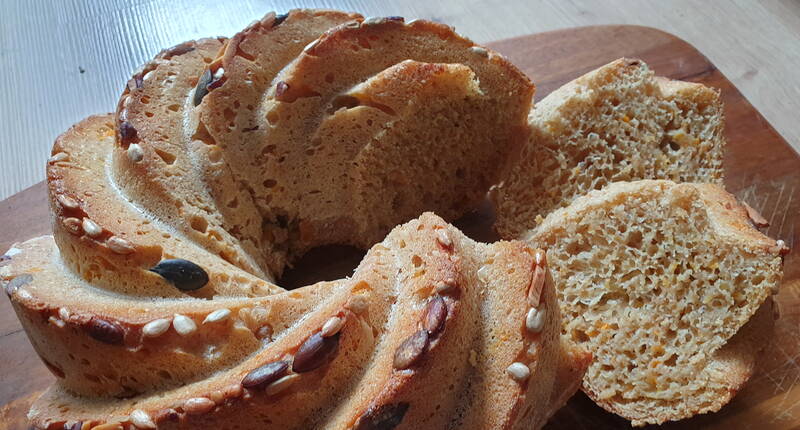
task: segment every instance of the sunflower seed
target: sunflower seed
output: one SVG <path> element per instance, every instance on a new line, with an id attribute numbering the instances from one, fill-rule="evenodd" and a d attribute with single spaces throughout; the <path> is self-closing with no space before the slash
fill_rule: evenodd
<path id="1" fill-rule="evenodd" d="M 295 373 L 284 376 L 272 383 L 266 387 L 265 391 L 267 395 L 275 395 L 285 390 L 295 383 L 296 379 L 301 376 Z"/>
<path id="2" fill-rule="evenodd" d="M 289 362 L 285 361 L 276 361 L 261 366 L 248 373 L 242 380 L 241 385 L 246 388 L 260 388 L 273 383 L 285 375 L 289 368 Z"/>
<path id="3" fill-rule="evenodd" d="M 416 363 L 425 351 L 429 343 L 429 338 L 427 330 L 419 330 L 400 344 L 395 353 L 393 363 L 394 368 L 400 370 L 409 368 Z"/>
<path id="4" fill-rule="evenodd" d="M 211 399 L 204 397 L 198 397 L 196 398 L 191 398 L 185 401 L 183 407 L 184 411 L 188 414 L 193 415 L 203 414 L 208 412 L 212 410 L 216 405 Z"/>
<path id="5" fill-rule="evenodd" d="M 138 133 L 135 127 L 128 122 L 124 121 L 118 124 L 120 139 L 120 143 L 124 145 L 128 145 L 138 139 Z"/>
<path id="6" fill-rule="evenodd" d="M 82 230 L 82 221 L 77 218 L 71 217 L 62 219 L 62 224 L 64 228 L 72 234 L 80 234 Z"/>
<path id="7" fill-rule="evenodd" d="M 323 338 L 330 337 L 336 334 L 340 331 L 344 324 L 344 319 L 335 316 L 328 319 L 321 329 L 320 333 Z"/>
<path id="8" fill-rule="evenodd" d="M 443 229 L 437 230 L 436 241 L 443 247 L 448 249 L 452 248 L 453 244 L 452 240 L 449 235 L 447 231 Z"/>
<path id="9" fill-rule="evenodd" d="M 183 315 L 179 314 L 175 314 L 172 323 L 177 333 L 183 336 L 190 334 L 197 330 L 197 327 L 193 319 Z"/>
<path id="10" fill-rule="evenodd" d="M 315 333 L 308 338 L 300 347 L 296 352 L 292 368 L 294 372 L 299 373 L 309 372 L 325 364 L 331 357 L 338 346 L 339 335 L 335 335 L 330 337 L 322 337 L 320 333 Z"/>
<path id="11" fill-rule="evenodd" d="M 50 157 L 48 160 L 49 163 L 54 163 L 67 160 L 70 156 L 66 153 L 64 152 L 58 152 Z"/>
<path id="12" fill-rule="evenodd" d="M 222 308 L 214 311 L 208 314 L 202 323 L 202 324 L 218 322 L 228 319 L 231 314 L 230 310 L 226 308 Z"/>
<path id="13" fill-rule="evenodd" d="M 544 326 L 546 313 L 544 308 L 540 309 L 533 307 L 528 312 L 526 316 L 526 327 L 529 332 L 533 333 L 537 333 L 541 332 Z"/>
<path id="14" fill-rule="evenodd" d="M 156 429 L 156 425 L 148 414 L 142 410 L 138 409 L 131 412 L 130 416 L 130 420 L 132 424 L 138 428 L 143 429 Z"/>
<path id="15" fill-rule="evenodd" d="M 453 290 L 456 286 L 456 282 L 452 279 L 449 278 L 442 281 L 437 282 L 434 288 L 435 292 L 441 294 L 449 292 Z"/>
<path id="16" fill-rule="evenodd" d="M 530 370 L 528 366 L 522 363 L 518 362 L 514 362 L 507 368 L 507 372 L 515 381 L 519 382 L 523 382 L 529 378 L 530 374 Z"/>
<path id="17" fill-rule="evenodd" d="M 157 265 L 148 270 L 159 275 L 171 283 L 177 288 L 182 291 L 193 291 L 201 288 L 207 284 L 209 280 L 208 275 L 204 269 L 198 265 L 190 261 L 182 259 L 168 259 L 162 261 Z"/>
<path id="18" fill-rule="evenodd" d="M 87 217 L 82 220 L 82 227 L 84 231 L 88 236 L 92 237 L 96 237 L 102 234 L 103 230 L 100 226 Z"/>
<path id="19" fill-rule="evenodd" d="M 126 153 L 129 159 L 134 162 L 140 162 L 144 157 L 144 155 L 142 147 L 139 144 L 133 143 L 128 146 Z"/>
<path id="20" fill-rule="evenodd" d="M 142 334 L 146 337 L 155 337 L 159 336 L 164 333 L 168 330 L 170 326 L 172 321 L 168 318 L 164 318 L 151 321 L 144 325 L 142 329 Z"/>
<path id="21" fill-rule="evenodd" d="M 76 209 L 79 207 L 79 203 L 74 199 L 66 195 L 62 194 L 57 194 L 56 199 L 61 206 L 67 209 Z"/>
<path id="22" fill-rule="evenodd" d="M 59 318 L 60 318 L 65 321 L 67 321 L 70 317 L 70 313 L 68 309 L 63 307 L 62 307 L 58 309 Z"/>
<path id="23" fill-rule="evenodd" d="M 539 249 L 535 251 L 534 257 L 535 263 L 537 266 L 541 266 L 545 264 L 546 264 L 546 254 L 544 250 Z"/>
<path id="24" fill-rule="evenodd" d="M 488 52 L 485 48 L 478 46 L 473 46 L 469 49 L 473 52 L 483 57 L 488 57 Z"/>
<path id="25" fill-rule="evenodd" d="M 128 241 L 116 236 L 112 236 L 107 240 L 107 244 L 110 250 L 115 253 L 123 255 L 133 253 L 135 250 L 134 246 Z"/>

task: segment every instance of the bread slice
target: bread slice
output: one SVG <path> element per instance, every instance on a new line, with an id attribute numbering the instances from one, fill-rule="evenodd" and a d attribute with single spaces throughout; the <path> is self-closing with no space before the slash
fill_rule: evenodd
<path id="1" fill-rule="evenodd" d="M 552 213 L 526 237 L 532 246 L 547 248 L 563 318 L 562 334 L 571 342 L 592 352 L 595 358 L 584 378 L 583 390 L 601 406 L 630 420 L 634 425 L 657 424 L 719 409 L 735 395 L 754 370 L 755 356 L 770 338 L 771 317 L 750 318 L 763 306 L 765 315 L 772 316 L 767 301 L 777 290 L 782 276 L 782 254 L 788 251 L 783 244 L 759 233 L 752 225 L 745 208 L 719 186 L 708 184 L 678 184 L 668 181 L 647 180 L 627 183 L 617 183 L 574 200 L 571 205 Z M 749 319 L 751 328 L 743 330 Z"/>
<path id="2" fill-rule="evenodd" d="M 529 79 L 506 59 L 455 33 L 449 26 L 426 21 L 405 22 L 399 17 L 352 21 L 330 29 L 290 60 L 284 54 L 263 56 L 284 45 L 276 42 L 301 31 L 302 17 L 314 11 L 293 11 L 278 25 L 259 24 L 258 29 L 233 38 L 222 55 L 210 68 L 222 67 L 221 85 L 208 94 L 200 106 L 200 126 L 209 132 L 208 143 L 218 146 L 221 160 L 231 166 L 240 187 L 250 191 L 263 218 L 265 233 L 287 249 L 289 260 L 318 245 L 343 243 L 365 248 L 381 239 L 390 229 L 428 209 L 451 221 L 477 204 L 526 137 L 526 119 L 534 89 Z M 209 180 L 211 188 L 223 196 L 226 189 Z"/>
<path id="3" fill-rule="evenodd" d="M 351 277 L 257 298 L 175 299 L 147 299 L 105 292 L 64 270 L 55 242 L 47 236 L 16 245 L 0 269 L 0 279 L 37 351 L 59 381 L 34 403 L 28 418 L 36 429 L 93 427 L 107 423 L 110 428 L 263 428 L 268 429 L 333 428 L 539 428 L 576 388 L 590 358 L 585 352 L 561 344 L 556 291 L 541 253 L 520 242 L 476 243 L 436 216 L 429 213 L 395 229 L 371 249 Z M 303 346 L 335 316 L 342 321 L 317 368 L 299 370 Z M 258 366 L 288 359 L 292 383 L 274 388 L 241 385 Z M 535 330 L 527 329 L 526 318 L 533 305 L 544 316 Z M 513 363 L 530 371 L 526 377 L 512 378 L 508 370 Z M 165 331 L 152 331 L 152 322 L 166 319 Z M 407 340 L 426 332 L 422 347 Z M 195 323 L 192 330 L 182 329 L 186 318 Z M 431 310 L 433 302 L 440 306 L 438 313 Z"/>
<path id="4" fill-rule="evenodd" d="M 491 193 L 497 216 L 495 228 L 502 237 L 515 238 L 525 231 L 536 226 L 537 216 L 543 217 L 558 208 L 567 206 L 574 198 L 613 182 L 646 179 L 665 179 L 682 182 L 722 183 L 723 175 L 722 161 L 725 143 L 723 135 L 723 109 L 717 91 L 699 84 L 656 77 L 643 61 L 623 58 L 612 62 L 572 81 L 550 94 L 537 104 L 529 117 L 531 136 L 520 158 Z"/>

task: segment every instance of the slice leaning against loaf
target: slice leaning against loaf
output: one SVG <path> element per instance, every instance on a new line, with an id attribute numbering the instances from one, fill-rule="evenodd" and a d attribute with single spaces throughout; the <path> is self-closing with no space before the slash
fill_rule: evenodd
<path id="1" fill-rule="evenodd" d="M 660 423 L 718 410 L 731 399 L 752 374 L 756 355 L 770 336 L 772 318 L 751 316 L 758 313 L 770 315 L 770 295 L 777 291 L 782 275 L 782 254 L 788 251 L 782 241 L 773 240 L 753 229 L 745 208 L 719 186 L 708 184 L 677 184 L 670 181 L 643 181 L 613 184 L 575 200 L 570 206 L 551 213 L 538 228 L 527 235 L 529 244 L 547 249 L 562 314 L 562 334 L 577 346 L 582 346 L 594 354 L 594 360 L 584 378 L 583 390 L 599 405 L 630 420 L 635 425 Z"/>
<path id="2" fill-rule="evenodd" d="M 537 218 L 569 204 L 574 198 L 613 182 L 646 179 L 665 179 L 681 182 L 723 183 L 722 159 L 725 143 L 723 135 L 723 110 L 717 91 L 699 84 L 656 77 L 643 61 L 623 58 L 612 62 L 566 84 L 537 103 L 529 118 L 531 136 L 518 162 L 507 172 L 491 194 L 497 214 L 496 230 L 502 237 L 513 238 L 536 225 Z"/>

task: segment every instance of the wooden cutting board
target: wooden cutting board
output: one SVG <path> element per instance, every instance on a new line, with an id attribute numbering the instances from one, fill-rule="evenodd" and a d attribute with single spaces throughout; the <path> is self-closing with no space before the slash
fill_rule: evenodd
<path id="1" fill-rule="evenodd" d="M 540 99 L 564 83 L 592 69 L 622 56 L 642 58 L 660 75 L 703 83 L 720 89 L 725 104 L 728 147 L 725 163 L 727 188 L 762 213 L 772 225 L 763 231 L 772 237 L 785 240 L 790 247 L 798 243 L 797 222 L 800 218 L 800 157 L 716 68 L 696 48 L 673 36 L 651 28 L 632 26 L 601 26 L 562 30 L 491 43 L 490 47 L 506 55 L 533 79 L 537 86 L 536 99 Z M 663 426 L 669 428 L 730 428 L 787 429 L 800 427 L 800 274 L 800 257 L 795 252 L 785 259 L 785 278 L 777 301 L 781 314 L 774 337 L 752 379 L 733 401 L 719 412 Z M 25 415 L 32 400 L 54 380 L 33 351 L 7 300 L 0 297 L 0 406 L 0 429 L 25 429 Z M 50 232 L 44 184 L 38 184 L 0 203 L 0 252 L 15 242 Z M 548 429 L 604 429 L 629 428 L 628 422 L 603 411 L 582 394 L 578 394 L 548 424 Z M 301 285 L 308 280 L 334 279 L 352 269 L 362 254 L 356 251 L 345 252 L 346 257 L 329 264 L 330 249 L 314 251 L 284 278 L 283 285 Z M 481 240 L 495 239 L 489 228 L 492 216 L 485 207 L 459 221 L 458 225 L 474 238 Z"/>

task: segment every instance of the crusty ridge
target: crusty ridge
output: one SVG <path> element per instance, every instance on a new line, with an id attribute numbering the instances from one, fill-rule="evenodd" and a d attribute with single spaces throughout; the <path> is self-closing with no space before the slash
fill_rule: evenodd
<path id="1" fill-rule="evenodd" d="M 722 161 L 725 143 L 723 135 L 723 112 L 718 92 L 702 85 L 656 77 L 643 61 L 623 58 L 612 62 L 566 84 L 540 101 L 529 117 L 531 137 L 520 158 L 491 193 L 497 214 L 496 230 L 503 237 L 512 238 L 535 226 L 538 216 L 545 216 L 554 209 L 568 205 L 574 198 L 613 182 L 647 179 L 667 179 L 679 182 L 704 182 L 721 184 L 723 176 Z"/>
<path id="2" fill-rule="evenodd" d="M 527 236 L 530 244 L 548 248 L 563 316 L 562 334 L 572 342 L 593 352 L 595 359 L 584 378 L 583 390 L 601 406 L 632 421 L 634 425 L 675 420 L 718 409 L 729 401 L 753 372 L 754 359 L 771 329 L 771 322 L 755 315 L 781 283 L 783 245 L 755 231 L 743 206 L 719 186 L 708 184 L 676 184 L 672 182 L 646 180 L 612 185 L 575 200 L 570 206 L 555 211 Z M 754 328 L 745 331 L 741 329 L 752 318 Z"/>

